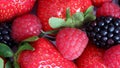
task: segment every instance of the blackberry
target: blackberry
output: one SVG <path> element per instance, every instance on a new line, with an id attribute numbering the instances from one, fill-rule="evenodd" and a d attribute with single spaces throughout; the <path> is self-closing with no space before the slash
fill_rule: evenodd
<path id="1" fill-rule="evenodd" d="M 11 47 L 15 45 L 16 44 L 12 38 L 10 34 L 11 34 L 11 23 L 9 22 L 3 22 L 5 23 L 0 23 L 0 43 L 3 43 Z"/>
<path id="2" fill-rule="evenodd" d="M 120 5 L 120 0 L 118 0 L 118 4 Z"/>
<path id="3" fill-rule="evenodd" d="M 96 20 L 91 23 L 90 22 L 86 28 L 87 34 L 90 39 L 99 47 L 106 48 L 108 48 L 112 46 L 120 43 L 120 19 L 118 18 L 116 18 L 108 16 L 106 17 L 100 17 L 96 19 Z"/>

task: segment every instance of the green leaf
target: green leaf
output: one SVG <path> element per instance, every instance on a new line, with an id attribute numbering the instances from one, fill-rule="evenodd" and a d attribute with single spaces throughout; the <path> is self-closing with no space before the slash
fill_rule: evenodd
<path id="1" fill-rule="evenodd" d="M 0 60 L 0 68 L 4 68 L 4 61 L 1 57 Z"/>
<path id="2" fill-rule="evenodd" d="M 34 36 L 24 40 L 22 41 L 24 42 L 33 42 L 39 39 L 39 37 L 38 36 Z"/>
<path id="3" fill-rule="evenodd" d="M 70 12 L 70 8 L 67 8 L 66 11 L 66 20 L 70 18 L 71 18 Z"/>
<path id="4" fill-rule="evenodd" d="M 5 63 L 5 68 L 12 68 L 12 65 L 10 61 L 7 61 L 6 65 Z"/>
<path id="5" fill-rule="evenodd" d="M 23 44 L 19 47 L 17 52 L 15 54 L 16 60 L 18 56 L 22 51 L 27 50 L 34 50 L 34 49 L 29 43 L 25 43 Z"/>
<path id="6" fill-rule="evenodd" d="M 28 43 L 23 43 L 23 45 L 22 43 L 20 47 L 19 47 L 17 52 L 15 53 L 14 58 L 14 67 L 16 68 L 20 68 L 17 62 L 18 57 L 21 52 L 25 50 L 34 50 L 34 48 Z"/>
<path id="7" fill-rule="evenodd" d="M 20 68 L 20 67 L 17 61 L 14 61 L 14 68 Z"/>
<path id="8" fill-rule="evenodd" d="M 0 56 L 7 57 L 12 57 L 13 56 L 13 52 L 6 44 L 0 43 Z"/>
<path id="9" fill-rule="evenodd" d="M 86 15 L 85 18 L 84 22 L 88 22 L 92 21 L 96 19 L 96 16 L 92 14 L 91 15 L 90 13 Z"/>
<path id="10" fill-rule="evenodd" d="M 64 26 L 67 27 L 74 27 L 74 24 L 72 18 L 68 18 L 66 21 Z"/>
<path id="11" fill-rule="evenodd" d="M 64 26 L 65 21 L 64 20 L 60 18 L 53 17 L 49 19 L 49 25 L 53 28 L 59 28 Z"/>
<path id="12" fill-rule="evenodd" d="M 83 24 L 84 18 L 84 14 L 81 12 L 76 12 L 72 17 L 73 22 L 75 25 L 76 26 L 81 26 Z"/>
<path id="13" fill-rule="evenodd" d="M 94 10 L 94 7 L 92 6 L 90 6 L 85 12 L 84 14 L 85 16 L 90 13 L 92 12 L 93 14 Z"/>

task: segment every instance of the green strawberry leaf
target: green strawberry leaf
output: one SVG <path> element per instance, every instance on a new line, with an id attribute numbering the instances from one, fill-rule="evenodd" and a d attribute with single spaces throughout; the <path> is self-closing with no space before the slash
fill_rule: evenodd
<path id="1" fill-rule="evenodd" d="M 28 38 L 22 41 L 23 42 L 33 42 L 39 39 L 39 37 L 38 36 L 35 36 Z"/>
<path id="2" fill-rule="evenodd" d="M 0 68 L 4 68 L 4 61 L 1 57 L 0 60 Z"/>
<path id="3" fill-rule="evenodd" d="M 0 56 L 7 57 L 12 57 L 13 56 L 13 52 L 6 44 L 0 43 Z"/>
<path id="4" fill-rule="evenodd" d="M 66 11 L 66 20 L 59 18 L 53 17 L 49 19 L 49 24 L 52 28 L 56 28 L 67 27 L 74 27 L 78 28 L 83 25 L 84 22 L 87 22 L 95 20 L 96 17 L 95 16 L 93 13 L 94 12 L 94 8 L 95 7 L 91 6 L 85 11 L 87 12 L 82 13 L 84 12 L 77 12 L 71 16 L 70 12 L 70 8 L 67 8 Z"/>
<path id="5" fill-rule="evenodd" d="M 28 43 L 23 43 L 23 45 L 22 43 L 20 47 L 19 47 L 17 52 L 15 53 L 14 58 L 14 67 L 16 68 L 20 68 L 18 63 L 17 60 L 20 53 L 25 50 L 34 50 L 34 48 Z"/>
<path id="6" fill-rule="evenodd" d="M 12 65 L 10 61 L 7 61 L 6 65 L 5 63 L 5 68 L 12 68 Z"/>
<path id="7" fill-rule="evenodd" d="M 85 18 L 84 22 L 88 22 L 92 21 L 96 19 L 96 16 L 90 13 L 86 15 Z"/>
<path id="8" fill-rule="evenodd" d="M 14 58 L 15 56 L 17 60 L 18 56 L 22 51 L 27 50 L 34 50 L 34 49 L 29 43 L 25 43 L 23 44 L 19 47 L 17 53 L 16 51 Z"/>
<path id="9" fill-rule="evenodd" d="M 66 11 L 66 20 L 70 18 L 71 18 L 70 12 L 70 8 L 67 8 Z"/>
<path id="10" fill-rule="evenodd" d="M 20 67 L 17 61 L 14 61 L 14 68 L 20 68 Z"/>
<path id="11" fill-rule="evenodd" d="M 94 7 L 92 6 L 90 6 L 85 12 L 84 14 L 85 16 L 90 13 L 93 13 L 94 11 Z"/>
<path id="12" fill-rule="evenodd" d="M 72 16 L 72 20 L 75 25 L 75 27 L 78 26 L 79 27 L 83 24 L 84 18 L 84 14 L 81 12 L 77 12 Z"/>
<path id="13" fill-rule="evenodd" d="M 65 21 L 64 20 L 60 18 L 53 17 L 49 19 L 49 25 L 53 28 L 59 28 L 64 26 Z"/>

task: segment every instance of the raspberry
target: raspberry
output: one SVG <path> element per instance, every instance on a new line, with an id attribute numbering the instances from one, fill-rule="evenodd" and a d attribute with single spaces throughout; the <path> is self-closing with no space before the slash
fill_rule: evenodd
<path id="1" fill-rule="evenodd" d="M 104 3 L 111 2 L 113 1 L 111 0 L 91 0 L 94 6 L 99 7 L 101 7 Z"/>
<path id="2" fill-rule="evenodd" d="M 41 30 L 41 25 L 39 20 L 36 16 L 31 14 L 27 14 L 27 15 L 22 16 L 14 20 L 13 24 L 12 25 L 12 33 L 11 34 L 14 40 L 18 41 L 16 42 L 21 42 L 23 40 L 32 36 L 36 36 L 40 34 Z"/>
<path id="3" fill-rule="evenodd" d="M 57 35 L 56 40 L 56 45 L 59 50 L 63 56 L 69 60 L 73 60 L 79 57 L 82 53 L 86 46 L 88 42 L 88 38 L 85 32 L 81 30 L 74 28 L 64 28 L 61 30 L 60 31 Z"/>
<path id="4" fill-rule="evenodd" d="M 107 50 L 106 51 L 103 58 L 104 62 L 107 67 L 108 68 L 119 68 L 120 64 L 120 60 L 119 62 L 120 58 L 120 53 L 119 55 L 120 51 L 120 44 L 117 45 L 112 47 Z"/>
<path id="5" fill-rule="evenodd" d="M 113 3 L 107 3 L 103 4 L 100 8 L 97 9 L 96 14 L 97 17 L 104 16 L 111 16 L 115 17 L 120 18 L 120 10 L 119 6 Z"/>

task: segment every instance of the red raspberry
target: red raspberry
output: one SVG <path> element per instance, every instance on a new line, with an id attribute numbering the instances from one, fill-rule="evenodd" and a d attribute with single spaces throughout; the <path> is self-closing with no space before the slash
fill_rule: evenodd
<path id="1" fill-rule="evenodd" d="M 107 67 L 108 68 L 120 68 L 120 43 L 119 45 L 111 47 L 111 48 L 106 51 L 104 57 L 104 61 Z"/>
<path id="2" fill-rule="evenodd" d="M 113 3 L 106 3 L 102 5 L 103 6 L 99 8 L 96 12 L 97 17 L 104 16 L 111 16 L 115 17 L 120 18 L 120 10 L 119 6 Z"/>
<path id="3" fill-rule="evenodd" d="M 39 19 L 34 15 L 30 14 L 28 14 L 23 16 L 22 16 L 14 20 L 13 24 L 12 25 L 12 30 L 11 34 L 14 40 L 17 40 L 15 41 L 19 42 L 27 38 L 32 36 L 36 36 L 40 34 L 41 26 Z"/>
<path id="4" fill-rule="evenodd" d="M 58 49 L 64 57 L 65 58 L 67 58 L 69 60 L 73 60 L 79 57 L 82 53 L 86 46 L 88 42 L 88 38 L 86 34 L 86 33 L 81 30 L 74 28 L 65 28 L 61 30 L 60 29 L 60 33 L 59 31 L 56 38 L 56 45 Z"/>
<path id="5" fill-rule="evenodd" d="M 91 0 L 94 6 L 99 7 L 103 5 L 103 4 L 108 2 L 112 2 L 112 0 Z"/>

